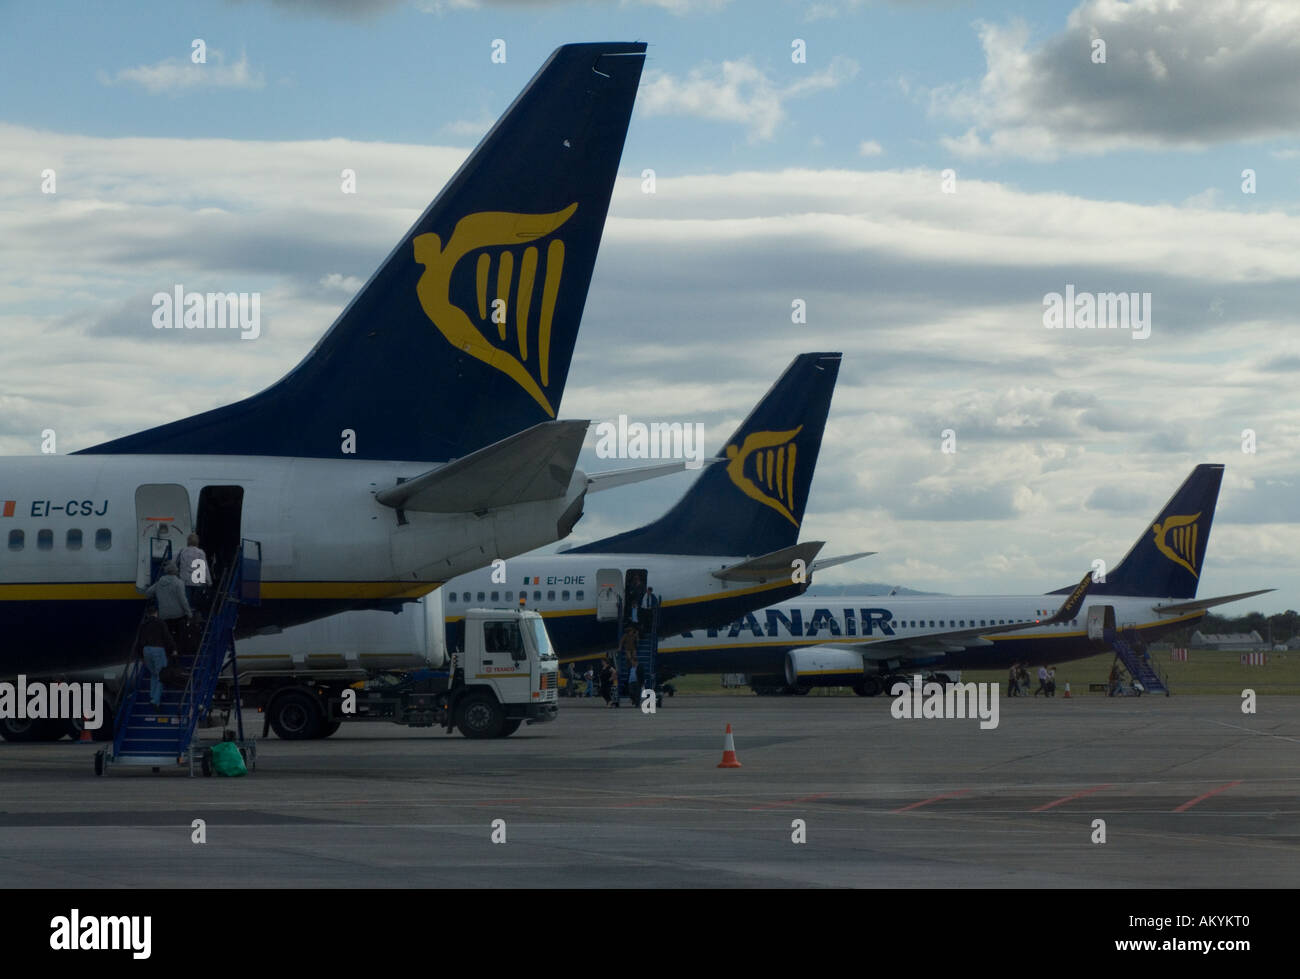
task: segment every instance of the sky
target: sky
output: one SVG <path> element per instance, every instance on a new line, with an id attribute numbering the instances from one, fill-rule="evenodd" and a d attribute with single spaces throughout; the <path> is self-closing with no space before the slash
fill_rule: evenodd
<path id="1" fill-rule="evenodd" d="M 556 45 L 575 40 L 646 40 L 648 55 L 561 413 L 563 417 L 701 423 L 712 453 L 799 351 L 836 350 L 845 354 L 802 536 L 828 541 L 824 555 L 872 549 L 877 555 L 818 576 L 826 585 L 865 580 L 958 594 L 1039 592 L 1074 582 L 1097 559 L 1116 564 L 1197 462 L 1227 465 L 1199 595 L 1278 589 L 1222 611 L 1300 609 L 1300 322 L 1300 5 L 1287 0 L 957 2 L 666 0 L 503 2 L 485 0 L 223 0 L 95 6 L 55 1 L 41 5 L 3 4 L 0 73 L 0 454 L 36 454 L 48 428 L 63 453 L 254 394 L 298 362 Z M 264 332 L 260 339 L 152 329 L 150 296 L 177 283 L 199 291 L 260 291 Z M 1045 329 L 1046 296 L 1073 292 L 1150 294 L 1148 331 Z M 629 528 L 656 516 L 694 477 L 685 474 L 591 498 L 570 545 Z M 594 455 L 594 432 L 580 464 L 591 472 L 612 467 Z M 357 171 L 357 194 L 338 193 L 343 167 Z M 791 322 L 793 300 L 805 301 L 806 323 Z"/>

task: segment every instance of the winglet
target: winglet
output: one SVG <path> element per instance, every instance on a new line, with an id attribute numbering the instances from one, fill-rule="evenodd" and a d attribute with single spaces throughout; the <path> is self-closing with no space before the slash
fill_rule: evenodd
<path id="1" fill-rule="evenodd" d="M 1091 569 L 1081 580 L 1054 615 L 1040 624 L 1051 625 L 1070 621 L 1076 617 L 1093 583 L 1093 574 Z"/>

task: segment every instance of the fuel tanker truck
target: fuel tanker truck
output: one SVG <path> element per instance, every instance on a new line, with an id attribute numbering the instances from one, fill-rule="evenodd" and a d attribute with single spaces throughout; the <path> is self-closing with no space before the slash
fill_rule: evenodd
<path id="1" fill-rule="evenodd" d="M 355 610 L 268 634 L 242 639 L 237 643 L 238 691 L 244 710 L 255 708 L 265 713 L 265 724 L 284 740 L 327 738 L 346 722 L 384 722 L 416 727 L 440 726 L 470 738 L 508 737 L 523 725 L 552 721 L 558 714 L 558 661 L 539 612 L 518 608 L 477 608 L 466 611 L 462 648 L 448 650 L 441 590 L 435 590 L 419 601 L 404 603 L 395 610 Z M 213 709 L 229 708 L 237 691 L 229 666 L 219 686 Z"/>

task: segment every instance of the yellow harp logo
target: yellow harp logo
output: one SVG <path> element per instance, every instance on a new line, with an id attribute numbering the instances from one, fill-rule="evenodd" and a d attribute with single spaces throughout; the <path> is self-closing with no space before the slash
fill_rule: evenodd
<path id="1" fill-rule="evenodd" d="M 1201 513 L 1190 516 L 1170 516 L 1162 524 L 1158 522 L 1152 525 L 1155 545 L 1160 552 L 1175 563 L 1185 568 L 1197 578 L 1197 573 L 1194 566 L 1197 550 L 1198 523 L 1196 523 Z"/>
<path id="2" fill-rule="evenodd" d="M 526 214 L 507 212 L 478 212 L 459 219 L 445 247 L 437 234 L 427 233 L 414 237 L 414 260 L 426 268 L 417 285 L 418 299 L 426 315 L 453 346 L 508 375 L 552 417 L 556 414 L 543 389 L 549 385 L 549 361 L 552 321 L 563 268 L 565 248 L 562 239 L 552 237 L 546 246 L 540 307 L 533 310 L 533 296 L 541 250 L 535 243 L 558 229 L 575 213 L 577 202 L 560 211 L 547 214 Z M 450 301 L 452 274 L 460 260 L 476 251 L 476 310 L 467 312 Z M 495 264 L 495 294 L 489 302 L 489 282 Z M 489 340 L 486 331 L 494 327 L 500 347 Z M 507 339 L 513 322 L 513 350 Z"/>
<path id="3" fill-rule="evenodd" d="M 797 447 L 794 441 L 804 426 L 800 426 L 794 430 L 782 432 L 755 432 L 746 436 L 741 446 L 729 445 L 725 449 L 728 460 L 726 471 L 732 482 L 749 497 L 775 510 L 798 527 L 798 522 L 789 510 L 793 503 Z"/>

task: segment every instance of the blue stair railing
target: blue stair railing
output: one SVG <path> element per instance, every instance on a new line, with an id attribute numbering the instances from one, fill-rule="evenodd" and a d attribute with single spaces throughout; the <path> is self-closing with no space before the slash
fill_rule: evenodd
<path id="1" fill-rule="evenodd" d="M 198 725 L 209 712 L 219 678 L 227 662 L 235 666 L 234 632 L 240 605 L 260 603 L 261 558 L 259 541 L 243 540 L 234 561 L 222 572 L 209 615 L 196 650 L 180 656 L 175 664 L 188 674 L 183 689 L 164 689 L 160 706 L 155 709 L 149 699 L 150 678 L 139 657 L 133 655 L 124 678 L 119 708 L 115 713 L 115 731 L 112 752 L 106 759 L 115 764 L 153 765 L 176 764 L 190 750 Z M 236 675 L 234 708 L 241 742 L 243 730 Z M 96 770 L 102 772 L 106 766 L 103 756 L 96 758 Z"/>

